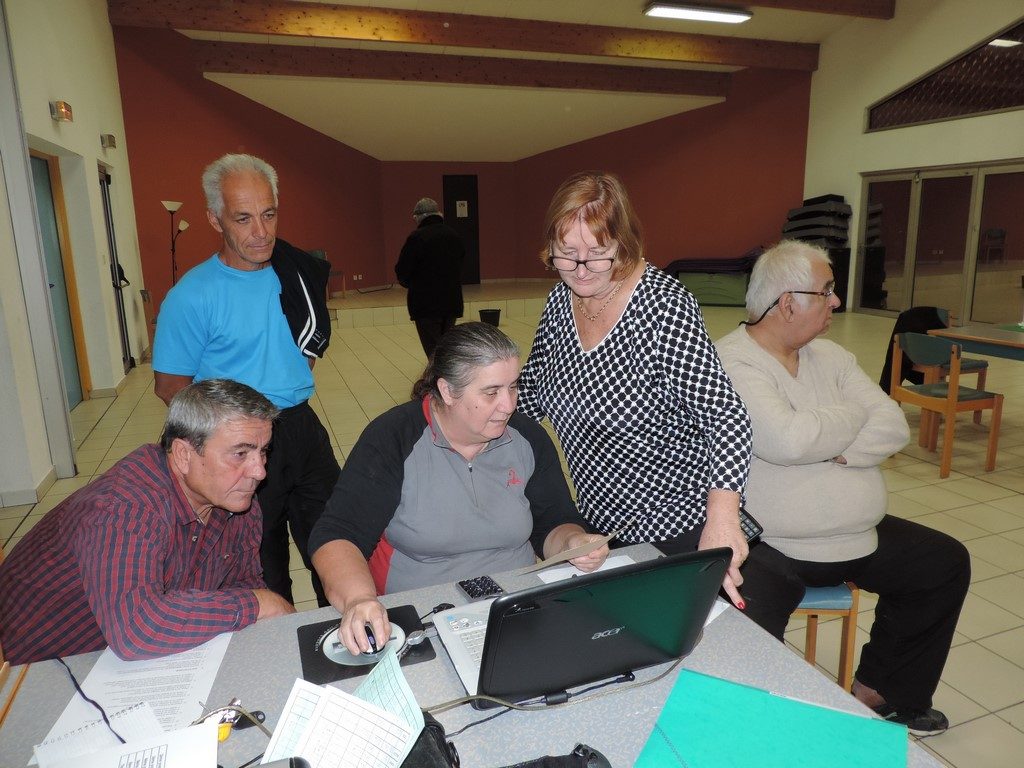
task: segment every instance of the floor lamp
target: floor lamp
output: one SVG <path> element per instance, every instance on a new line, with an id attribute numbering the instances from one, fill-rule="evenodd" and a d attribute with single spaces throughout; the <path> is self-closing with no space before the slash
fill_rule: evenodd
<path id="1" fill-rule="evenodd" d="M 169 201 L 165 200 L 161 202 L 170 215 L 171 234 L 170 241 L 171 264 L 172 276 L 172 286 L 176 284 L 177 271 L 176 256 L 176 241 L 179 235 L 189 227 L 189 223 L 185 219 L 180 219 L 176 227 L 174 222 L 175 214 L 181 207 L 183 203 L 178 201 Z"/>

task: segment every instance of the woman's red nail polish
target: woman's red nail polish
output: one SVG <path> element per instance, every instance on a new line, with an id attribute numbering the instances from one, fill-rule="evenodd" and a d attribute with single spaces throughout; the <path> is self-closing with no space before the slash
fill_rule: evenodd
<path id="1" fill-rule="evenodd" d="M 741 610 L 745 610 L 745 601 L 741 601 L 737 603 L 737 607 Z"/>

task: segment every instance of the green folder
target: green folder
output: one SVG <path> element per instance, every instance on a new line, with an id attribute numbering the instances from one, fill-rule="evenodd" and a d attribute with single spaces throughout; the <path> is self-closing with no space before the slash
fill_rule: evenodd
<path id="1" fill-rule="evenodd" d="M 750 768 L 798 768 L 802 766 L 837 768 L 904 768 L 907 764 L 908 736 L 905 727 L 881 720 L 806 703 L 759 689 L 683 669 L 635 766 L 639 768 Z"/>

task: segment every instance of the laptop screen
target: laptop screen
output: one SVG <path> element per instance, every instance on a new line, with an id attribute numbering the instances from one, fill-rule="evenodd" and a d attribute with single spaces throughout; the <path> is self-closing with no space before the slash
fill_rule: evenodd
<path id="1" fill-rule="evenodd" d="M 503 595 L 492 602 L 488 613 L 476 692 L 513 701 L 561 691 L 684 656 L 696 645 L 730 562 L 731 550 L 724 548 L 664 557 Z M 448 615 L 437 622 L 443 642 L 449 647 L 449 633 L 440 630 Z"/>

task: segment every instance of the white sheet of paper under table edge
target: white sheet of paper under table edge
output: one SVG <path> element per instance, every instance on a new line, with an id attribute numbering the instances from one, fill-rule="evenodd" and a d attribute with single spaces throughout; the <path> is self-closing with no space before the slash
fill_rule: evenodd
<path id="1" fill-rule="evenodd" d="M 109 715 L 111 729 L 101 720 L 96 720 L 76 730 L 45 741 L 34 748 L 34 759 L 30 764 L 37 762 L 41 768 L 49 768 L 59 763 L 81 755 L 86 755 L 110 747 L 121 746 L 112 729 L 127 742 L 154 737 L 164 733 L 165 729 L 161 726 L 148 702 L 141 702 L 137 704 Z"/>
<path id="2" fill-rule="evenodd" d="M 300 679 L 296 680 L 261 763 L 293 757 L 303 757 L 311 763 L 312 768 L 343 768 L 356 765 L 400 766 L 411 750 L 423 726 L 422 712 L 400 668 L 393 646 L 381 659 L 353 695 L 328 685 L 318 686 Z M 393 752 L 390 756 L 382 755 L 367 763 L 365 756 L 353 755 L 346 759 L 351 743 L 341 744 L 346 733 L 354 733 L 358 729 L 360 739 L 378 746 L 385 746 Z M 324 754 L 333 749 L 342 749 L 340 754 Z M 330 718 L 340 710 L 341 717 L 334 720 Z M 349 727 L 346 731 L 344 719 L 349 719 Z M 366 718 L 363 722 L 351 723 L 362 718 Z M 336 740 L 339 729 L 343 734 Z"/>
<path id="3" fill-rule="evenodd" d="M 537 572 L 536 576 L 546 583 L 551 583 L 588 574 L 570 564 Z M 603 572 L 634 563 L 633 559 L 626 555 L 614 555 L 607 558 L 601 566 L 590 573 Z"/>
<path id="4" fill-rule="evenodd" d="M 101 655 L 81 685 L 85 693 L 100 704 L 109 715 L 143 701 L 150 703 L 158 720 L 165 731 L 183 728 L 200 716 L 231 638 L 232 633 L 224 633 L 191 650 L 155 659 L 138 661 L 122 661 L 108 648 Z M 76 692 L 69 679 L 68 687 L 72 692 L 70 701 L 43 741 L 51 740 L 100 720 L 99 713 Z M 169 685 L 166 679 L 169 673 L 182 678 Z M 166 690 L 155 688 L 160 683 Z"/>
<path id="5" fill-rule="evenodd" d="M 212 720 L 196 725 L 106 748 L 88 755 L 82 755 L 52 764 L 49 768 L 195 768 L 217 766 L 217 723 Z"/>

